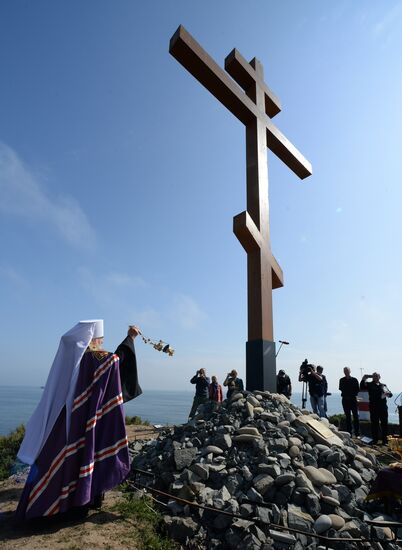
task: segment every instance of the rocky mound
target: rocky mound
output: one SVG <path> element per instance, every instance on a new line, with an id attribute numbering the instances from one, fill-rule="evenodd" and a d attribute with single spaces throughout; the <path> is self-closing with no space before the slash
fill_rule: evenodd
<path id="1" fill-rule="evenodd" d="M 378 518 L 379 514 L 365 504 L 371 481 L 375 478 L 378 465 L 374 456 L 355 445 L 347 433 L 339 431 L 326 420 L 299 409 L 282 396 L 261 391 L 237 393 L 217 411 L 212 410 L 210 404 L 200 407 L 198 416 L 189 423 L 164 432 L 159 439 L 143 445 L 138 443 L 132 445 L 133 467 L 152 472 L 155 476 L 151 486 L 183 499 L 230 513 L 223 514 L 187 505 L 170 499 L 165 520 L 171 536 L 182 543 L 184 548 L 259 549 L 263 550 L 288 548 L 296 550 L 324 548 L 318 539 L 310 535 L 315 533 L 342 539 L 342 542 L 331 542 L 330 548 L 399 548 L 391 541 L 391 531 L 386 528 L 376 528 L 376 536 L 387 543 L 356 543 L 347 539 L 371 536 L 366 520 Z M 289 531 L 272 528 L 272 524 L 288 527 Z M 296 533 L 291 529 L 302 530 L 305 534 Z"/>

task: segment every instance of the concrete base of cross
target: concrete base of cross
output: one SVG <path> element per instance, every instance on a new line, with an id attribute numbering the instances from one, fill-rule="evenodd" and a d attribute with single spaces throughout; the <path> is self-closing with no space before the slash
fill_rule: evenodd
<path id="1" fill-rule="evenodd" d="M 276 353 L 275 342 L 260 339 L 246 342 L 246 389 L 249 391 L 260 390 L 264 390 L 276 393 Z"/>

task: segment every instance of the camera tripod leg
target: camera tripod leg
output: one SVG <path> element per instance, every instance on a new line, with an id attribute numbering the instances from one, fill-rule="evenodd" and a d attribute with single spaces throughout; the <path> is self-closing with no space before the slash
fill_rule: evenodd
<path id="1" fill-rule="evenodd" d="M 302 408 L 304 409 L 306 405 L 307 399 L 307 383 L 305 382 L 303 382 L 302 391 Z"/>

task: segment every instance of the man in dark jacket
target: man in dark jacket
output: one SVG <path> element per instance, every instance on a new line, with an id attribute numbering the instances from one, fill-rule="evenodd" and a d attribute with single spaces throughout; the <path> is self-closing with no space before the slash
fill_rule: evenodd
<path id="1" fill-rule="evenodd" d="M 327 418 L 327 396 L 329 396 L 332 394 L 328 393 L 328 383 L 326 377 L 323 373 L 324 368 L 320 365 L 318 365 L 316 370 L 318 375 L 320 375 L 322 379 L 322 383 L 324 390 L 324 413 L 325 411 L 324 417 Z"/>
<path id="2" fill-rule="evenodd" d="M 325 408 L 325 382 L 322 375 L 317 372 L 315 365 L 311 364 L 308 369 L 306 374 L 308 386 L 310 397 L 310 401 L 313 412 L 321 417 L 326 417 Z M 299 380 L 301 379 L 299 374 Z"/>
<path id="3" fill-rule="evenodd" d="M 379 425 L 381 422 L 381 429 L 383 445 L 387 445 L 388 425 L 388 414 L 387 399 L 393 396 L 385 384 L 380 383 L 380 376 L 377 372 L 372 374 L 363 376 L 361 383 L 361 388 L 369 392 L 369 405 L 373 445 L 377 444 L 379 433 Z M 372 378 L 372 382 L 367 382 L 367 378 Z"/>
<path id="4" fill-rule="evenodd" d="M 226 399 L 230 399 L 232 395 L 238 392 L 244 391 L 244 387 L 243 380 L 237 377 L 238 372 L 234 369 L 229 373 L 228 373 L 223 383 L 224 387 L 228 387 Z"/>
<path id="5" fill-rule="evenodd" d="M 342 399 L 342 404 L 346 419 L 346 429 L 352 436 L 352 414 L 353 416 L 353 422 L 354 434 L 357 438 L 359 435 L 359 420 L 358 413 L 357 396 L 359 392 L 359 383 L 357 379 L 351 376 L 351 372 L 350 368 L 346 367 L 343 370 L 345 376 L 339 380 L 339 390 L 341 391 Z"/>
<path id="6" fill-rule="evenodd" d="M 277 393 L 285 395 L 286 397 L 290 399 L 292 392 L 292 388 L 291 381 L 288 375 L 287 376 L 284 370 L 279 370 L 277 377 Z"/>
<path id="7" fill-rule="evenodd" d="M 210 379 L 206 375 L 206 371 L 202 368 L 196 372 L 196 375 L 191 378 L 190 383 L 196 385 L 196 391 L 193 402 L 191 410 L 189 414 L 190 420 L 194 416 L 199 405 L 206 403 L 209 399 L 209 391 Z"/>

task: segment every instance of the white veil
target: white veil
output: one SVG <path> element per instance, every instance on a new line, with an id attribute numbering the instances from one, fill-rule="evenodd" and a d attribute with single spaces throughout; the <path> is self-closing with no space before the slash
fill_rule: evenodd
<path id="1" fill-rule="evenodd" d="M 40 402 L 31 417 L 26 427 L 26 433 L 17 456 L 23 463 L 33 464 L 44 445 L 63 407 L 67 405 L 66 412 L 67 434 L 69 429 L 72 403 L 80 363 L 84 353 L 93 337 L 97 321 L 84 321 L 77 324 L 61 337 L 60 344 L 51 368 Z"/>

